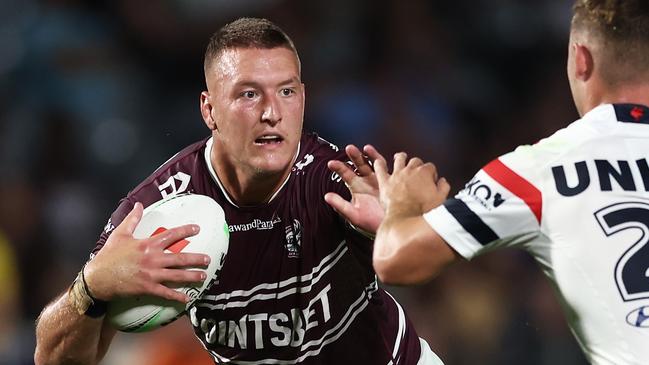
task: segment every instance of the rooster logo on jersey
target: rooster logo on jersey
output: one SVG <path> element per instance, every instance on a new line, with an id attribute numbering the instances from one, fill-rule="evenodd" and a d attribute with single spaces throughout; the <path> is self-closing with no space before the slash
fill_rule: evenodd
<path id="1" fill-rule="evenodd" d="M 288 252 L 288 258 L 297 258 L 299 257 L 301 242 L 302 231 L 301 224 L 297 219 L 293 219 L 293 224 L 285 227 L 286 241 L 285 247 Z"/>

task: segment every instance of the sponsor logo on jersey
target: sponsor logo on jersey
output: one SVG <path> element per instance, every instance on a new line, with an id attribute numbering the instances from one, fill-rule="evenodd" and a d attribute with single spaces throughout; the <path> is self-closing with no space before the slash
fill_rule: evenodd
<path id="1" fill-rule="evenodd" d="M 174 196 L 181 193 L 186 191 L 189 185 L 191 178 L 191 176 L 183 172 L 177 172 L 176 174 L 169 177 L 164 183 L 159 185 L 158 188 L 163 199 L 170 196 Z"/>
<path id="2" fill-rule="evenodd" d="M 612 161 L 604 160 L 594 160 L 591 164 L 584 161 L 578 161 L 573 164 L 553 166 L 551 169 L 557 192 L 563 196 L 569 197 L 577 195 L 585 191 L 590 185 L 591 181 L 592 165 L 594 165 L 597 178 L 599 182 L 599 189 L 603 192 L 617 190 L 620 188 L 625 191 L 637 191 L 644 187 L 644 191 L 649 191 L 649 164 L 645 158 L 631 162 L 623 160 Z M 633 170 L 638 172 L 634 175 Z M 638 175 L 640 179 L 636 178 Z"/>
<path id="3" fill-rule="evenodd" d="M 293 170 L 295 171 L 299 171 L 303 170 L 303 169 L 314 161 L 314 156 L 310 154 L 306 154 L 303 159 L 295 164 Z"/>
<path id="4" fill-rule="evenodd" d="M 302 226 L 300 222 L 295 218 L 292 225 L 285 226 L 286 242 L 285 247 L 288 252 L 288 258 L 298 258 L 300 253 L 301 240 L 302 234 Z"/>
<path id="5" fill-rule="evenodd" d="M 247 223 L 243 224 L 236 224 L 228 225 L 228 229 L 230 233 L 238 232 L 242 232 L 252 230 L 272 230 L 276 224 L 281 222 L 281 217 L 275 217 L 270 220 L 263 220 L 255 218 L 252 222 Z"/>
<path id="6" fill-rule="evenodd" d="M 649 306 L 642 306 L 642 307 L 635 309 L 628 314 L 626 318 L 627 323 L 634 327 L 645 328 L 649 328 Z"/>
<path id="7" fill-rule="evenodd" d="M 192 325 L 200 330 L 202 334 L 201 340 L 208 344 L 217 344 L 231 348 L 248 349 L 262 349 L 270 347 L 301 347 L 309 330 L 320 327 L 331 320 L 332 316 L 330 309 L 329 293 L 332 285 L 328 284 L 313 297 L 304 308 L 291 308 L 285 312 L 245 314 L 237 320 L 229 320 L 217 321 L 214 317 L 199 318 L 199 313 L 197 307 L 192 307 L 189 312 Z"/>
<path id="8" fill-rule="evenodd" d="M 503 204 L 506 200 L 501 193 L 494 190 L 494 187 L 488 185 L 484 183 L 480 180 L 475 177 L 464 186 L 463 193 L 464 193 L 473 198 L 483 206 L 489 210 L 496 208 Z"/>
<path id="9" fill-rule="evenodd" d="M 286 364 L 299 364 L 310 358 L 316 358 L 327 349 L 349 330 L 367 308 L 378 289 L 378 282 L 374 279 L 363 288 L 352 291 L 343 277 L 337 277 L 337 265 L 344 265 L 344 259 L 349 253 L 347 242 L 343 240 L 331 253 L 314 263 L 311 269 L 305 267 L 293 277 L 282 277 L 279 281 L 255 282 L 245 288 L 234 286 L 231 291 L 203 295 L 187 313 L 198 337 L 214 358 L 221 362 L 235 359 L 252 363 L 267 363 L 267 352 L 249 351 L 229 351 L 219 354 L 223 347 L 236 350 L 276 349 L 277 363 Z M 337 283 L 345 288 L 337 292 Z M 400 329 L 405 327 L 400 315 Z"/>

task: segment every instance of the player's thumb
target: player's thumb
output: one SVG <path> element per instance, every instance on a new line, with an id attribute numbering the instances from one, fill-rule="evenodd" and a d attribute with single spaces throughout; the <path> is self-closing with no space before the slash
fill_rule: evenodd
<path id="1" fill-rule="evenodd" d="M 139 223 L 142 217 L 143 213 L 143 206 L 140 202 L 136 202 L 133 208 L 125 218 L 120 226 L 123 228 L 123 233 L 130 235 L 132 235 L 135 229 Z"/>

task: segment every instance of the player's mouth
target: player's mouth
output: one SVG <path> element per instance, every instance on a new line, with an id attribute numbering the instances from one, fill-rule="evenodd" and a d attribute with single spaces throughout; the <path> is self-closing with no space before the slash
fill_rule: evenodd
<path id="1" fill-rule="evenodd" d="M 284 139 L 284 138 L 277 134 L 265 134 L 254 140 L 256 145 L 269 146 L 278 145 L 282 143 Z"/>

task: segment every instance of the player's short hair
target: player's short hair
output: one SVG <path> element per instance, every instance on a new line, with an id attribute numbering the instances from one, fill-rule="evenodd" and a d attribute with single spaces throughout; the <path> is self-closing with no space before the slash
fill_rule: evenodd
<path id="1" fill-rule="evenodd" d="M 270 49 L 280 47 L 286 48 L 294 52 L 299 63 L 299 57 L 293 42 L 287 34 L 279 27 L 267 19 L 259 18 L 240 18 L 225 25 L 212 35 L 207 46 L 204 59 L 204 70 L 207 71 L 213 62 L 224 50 L 236 48 L 249 48 Z"/>
<path id="2" fill-rule="evenodd" d="M 649 0 L 576 0 L 573 9 L 572 29 L 577 31 L 588 32 L 601 46 L 602 57 L 600 67 L 600 73 L 606 82 L 613 84 L 628 82 L 638 77 L 646 77 L 649 73 Z"/>

